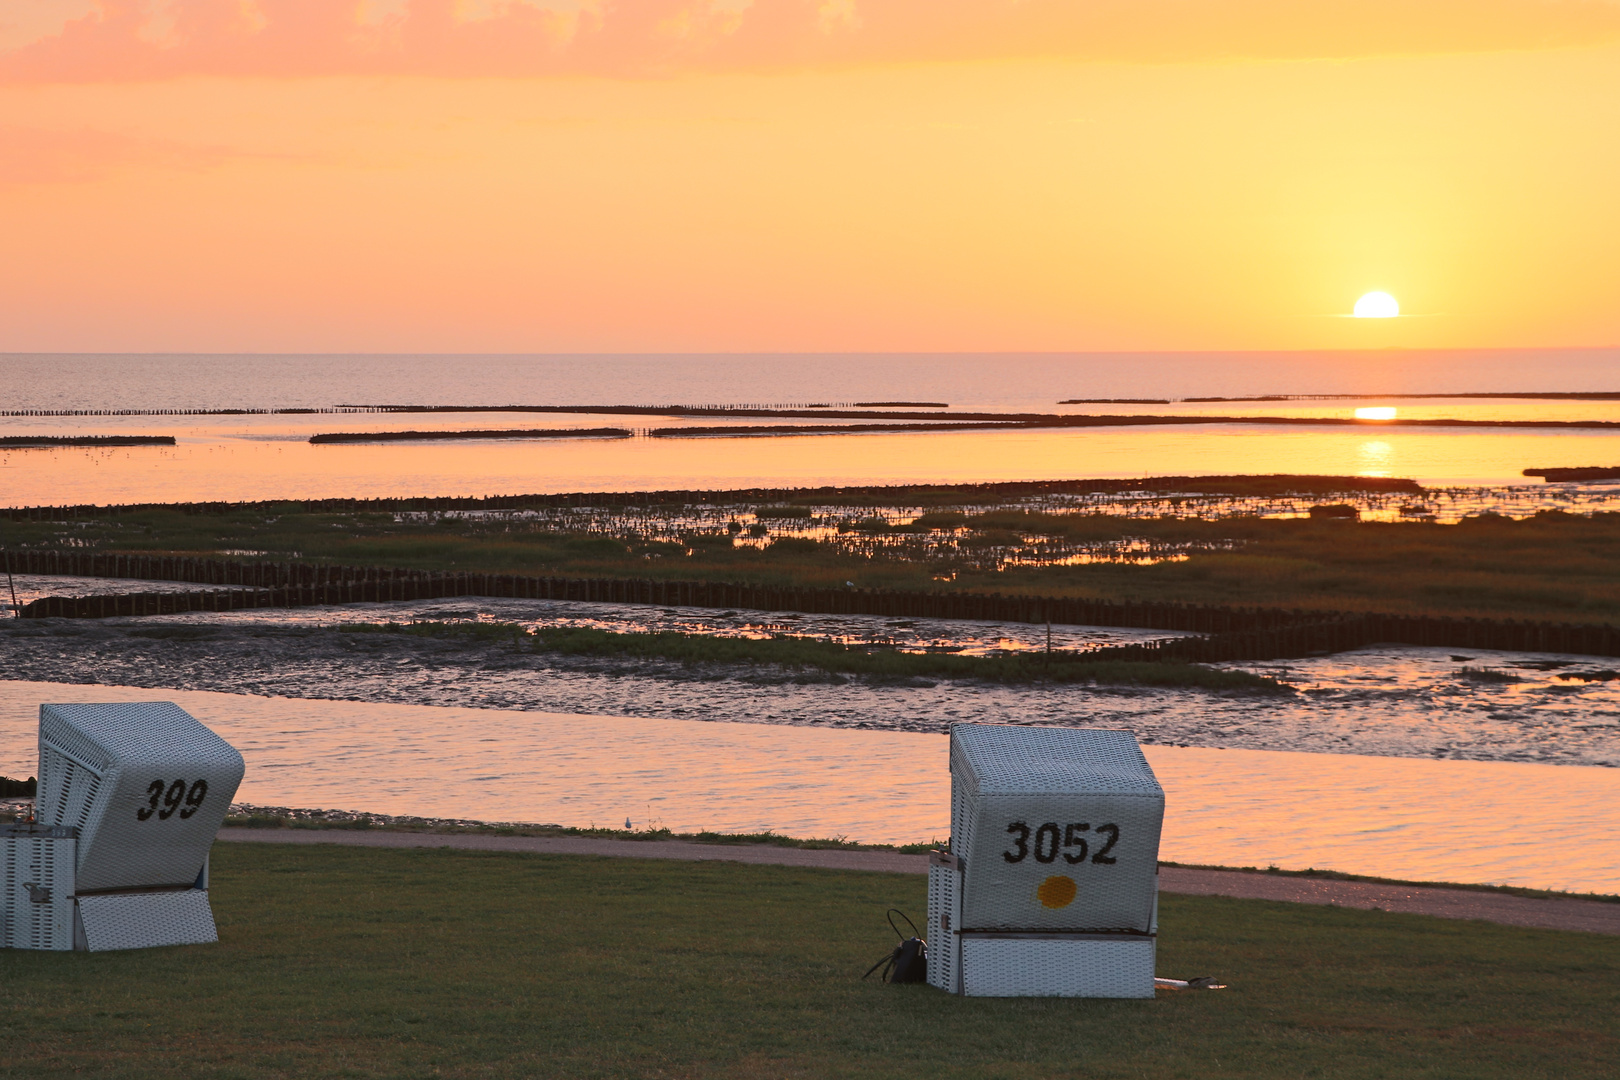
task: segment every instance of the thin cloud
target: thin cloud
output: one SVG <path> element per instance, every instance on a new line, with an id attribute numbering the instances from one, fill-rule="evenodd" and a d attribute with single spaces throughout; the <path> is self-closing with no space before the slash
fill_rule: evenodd
<path id="1" fill-rule="evenodd" d="M 1345 58 L 1539 49 L 1603 44 L 1620 39 L 1620 4 L 1612 0 L 894 0 L 349 0 L 61 0 L 60 18 L 32 20 L 36 36 L 0 53 L 0 80 L 8 82 L 92 82 L 158 79 L 192 75 L 293 77 L 318 75 L 535 76 L 579 74 L 639 78 L 692 73 L 787 70 L 873 64 L 1047 57 L 1122 62 Z"/>
<path id="2" fill-rule="evenodd" d="M 50 130 L 20 127 L 0 127 L 0 187 L 35 184 L 46 185 L 93 182 L 120 168 L 137 167 L 190 171 L 210 169 L 236 157 L 266 157 L 217 146 L 199 146 L 164 139 L 129 136 L 91 129 L 73 130 Z"/>

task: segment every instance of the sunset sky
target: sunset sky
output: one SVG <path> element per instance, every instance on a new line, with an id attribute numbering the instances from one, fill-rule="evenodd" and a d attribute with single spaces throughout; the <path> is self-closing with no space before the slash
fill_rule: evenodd
<path id="1" fill-rule="evenodd" d="M 0 15 L 0 351 L 526 351 L 1224 349 L 1620 344 L 1620 2 L 1607 0 L 640 0 L 4 0 Z M 1400 319 L 1346 319 L 1357 298 L 1376 289 L 1399 298 Z"/>

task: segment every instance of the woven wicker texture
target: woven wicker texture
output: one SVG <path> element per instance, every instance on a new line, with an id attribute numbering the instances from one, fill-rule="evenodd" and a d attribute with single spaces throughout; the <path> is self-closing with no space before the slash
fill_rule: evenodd
<path id="1" fill-rule="evenodd" d="M 0 827 L 0 947 L 48 950 L 72 950 L 75 840 L 70 829 L 22 825 Z"/>
<path id="2" fill-rule="evenodd" d="M 1067 795 L 1075 793 L 1131 795 L 1163 800 L 1163 792 L 1132 733 L 1106 729 L 1017 727 L 1000 725 L 960 724 L 952 727 L 951 770 L 969 783 L 968 794 L 981 796 L 1035 794 Z"/>
<path id="3" fill-rule="evenodd" d="M 928 980 L 931 985 L 954 994 L 961 994 L 961 943 L 956 931 L 961 919 L 961 874 L 959 869 L 948 865 L 933 864 L 929 867 L 928 922 L 925 936 L 928 943 Z"/>
<path id="4" fill-rule="evenodd" d="M 91 952 L 217 942 L 218 938 L 206 892 L 201 889 L 162 892 L 105 894 L 78 898 L 78 914 L 85 948 Z"/>
<path id="5" fill-rule="evenodd" d="M 1155 941 L 1151 938 L 1111 941 L 1040 938 L 967 938 L 962 941 L 962 991 L 968 996 L 1051 996 L 1121 998 L 1154 998 Z"/>
<path id="6" fill-rule="evenodd" d="M 36 816 L 42 824 L 72 826 L 78 828 L 77 887 L 79 892 L 132 887 L 189 886 L 195 882 L 242 777 L 245 767 L 240 753 L 172 702 L 41 705 L 39 789 Z"/>
<path id="7" fill-rule="evenodd" d="M 958 771 L 954 766 L 954 754 L 953 752 L 952 781 L 952 808 L 951 835 L 949 839 L 950 850 L 960 856 L 972 849 L 973 845 L 976 816 L 973 812 L 975 805 L 967 785 L 958 781 Z"/>
<path id="8" fill-rule="evenodd" d="M 963 861 L 962 929 L 971 930 L 1129 931 L 1148 934 L 1153 929 L 1159 842 L 1164 810 L 1164 795 L 1133 735 L 1119 731 L 959 725 L 952 731 L 953 850 Z"/>

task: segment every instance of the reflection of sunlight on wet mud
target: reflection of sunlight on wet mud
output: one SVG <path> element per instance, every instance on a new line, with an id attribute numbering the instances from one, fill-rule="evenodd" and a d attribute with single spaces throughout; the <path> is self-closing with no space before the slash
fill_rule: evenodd
<path id="1" fill-rule="evenodd" d="M 27 670 L 75 672 L 111 680 L 120 655 L 185 685 L 238 692 L 673 718 L 709 717 L 785 724 L 929 731 L 966 721 L 1123 727 L 1159 744 L 1400 756 L 1532 761 L 1620 768 L 1620 682 L 1609 659 L 1568 655 L 1382 646 L 1322 657 L 1224 665 L 1276 678 L 1297 692 L 1281 696 L 1056 684 L 996 684 L 926 679 L 902 689 L 795 669 L 701 668 L 651 661 L 580 661 L 541 652 L 485 664 L 480 650 L 415 635 L 370 635 L 358 653 L 349 634 L 308 634 L 344 626 L 473 621 L 625 632 L 665 632 L 761 639 L 780 635 L 829 641 L 863 649 L 978 656 L 1045 650 L 1049 628 L 1041 624 L 657 607 L 618 604 L 462 597 L 428 601 L 157 616 L 86 627 L 78 655 Z M 1082 651 L 1172 635 L 1164 630 L 1052 625 L 1050 648 Z M 190 647 L 186 634 L 167 646 L 134 645 L 125 630 L 160 626 L 213 627 L 222 638 Z M 0 773 L 9 748 L 0 743 Z"/>
<path id="2" fill-rule="evenodd" d="M 832 642 L 856 647 L 918 652 L 951 652 L 974 656 L 1052 649 L 1082 651 L 1177 636 L 1184 632 L 1137 628 L 1002 623 L 970 620 L 899 619 L 882 616 L 720 610 L 595 602 L 517 600 L 498 598 L 457 597 L 416 602 L 393 602 L 284 609 L 254 608 L 139 618 L 140 625 L 265 626 L 312 629 L 346 626 L 449 622 L 515 623 L 530 629 L 565 626 L 619 633 L 678 633 L 757 639 L 785 636 Z M 78 596 L 143 591 L 149 586 L 166 586 L 166 592 L 197 588 L 187 583 L 152 583 L 125 579 L 69 578 L 17 575 L 15 581 L 21 603 L 49 595 Z"/>
<path id="3" fill-rule="evenodd" d="M 1357 449 L 1357 475 L 1363 476 L 1380 477 L 1392 475 L 1394 450 L 1390 443 L 1378 439 L 1360 444 Z"/>
<path id="4" fill-rule="evenodd" d="M 1018 565 L 1049 565 L 1072 554 L 1089 554 L 1092 562 L 1130 562 L 1202 550 L 1233 550 L 1236 541 L 1174 542 L 1127 537 L 1105 541 L 1075 539 L 1016 530 L 1017 538 L 993 525 L 987 534 L 965 525 L 913 528 L 920 516 L 958 514 L 965 520 L 986 510 L 981 503 L 879 506 L 816 502 L 783 507 L 744 498 L 734 503 L 658 506 L 567 506 L 517 510 L 402 511 L 392 515 L 396 523 L 433 524 L 443 520 L 462 521 L 494 531 L 512 532 L 553 530 L 611 536 L 628 541 L 687 543 L 693 535 L 730 536 L 732 545 L 765 549 L 782 537 L 832 542 L 846 553 L 911 558 L 959 554 L 965 538 L 976 551 L 1015 555 L 1018 544 L 1047 546 L 1030 561 L 1019 560 Z M 1448 524 L 1485 512 L 1521 519 L 1549 509 L 1571 513 L 1620 512 L 1620 485 L 1599 482 L 1427 488 L 1422 492 L 1336 492 L 1330 499 L 1356 507 L 1363 521 L 1429 519 Z M 1131 491 L 1008 497 L 996 508 L 1045 515 L 1103 515 L 1136 519 L 1173 518 L 1215 520 L 1231 517 L 1302 518 L 1327 497 L 1321 493 L 1254 495 Z"/>

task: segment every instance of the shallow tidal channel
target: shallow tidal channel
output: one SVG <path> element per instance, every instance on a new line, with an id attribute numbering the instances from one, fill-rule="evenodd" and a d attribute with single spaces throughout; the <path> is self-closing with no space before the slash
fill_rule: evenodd
<path id="1" fill-rule="evenodd" d="M 47 701 L 174 700 L 242 749 L 249 768 L 238 798 L 250 803 L 569 825 L 750 832 L 768 829 L 795 836 L 841 836 L 870 843 L 942 840 L 949 831 L 948 740 L 937 734 L 294 699 L 125 687 L 0 682 L 0 772 L 28 769 L 39 703 Z M 1620 873 L 1611 856 L 1620 844 L 1620 769 L 1497 762 L 1435 761 L 1350 755 L 1147 746 L 1146 752 L 1168 795 L 1162 859 L 1190 863 L 1301 869 L 1313 867 L 1405 879 L 1510 884 L 1585 892 L 1620 893 Z"/>

